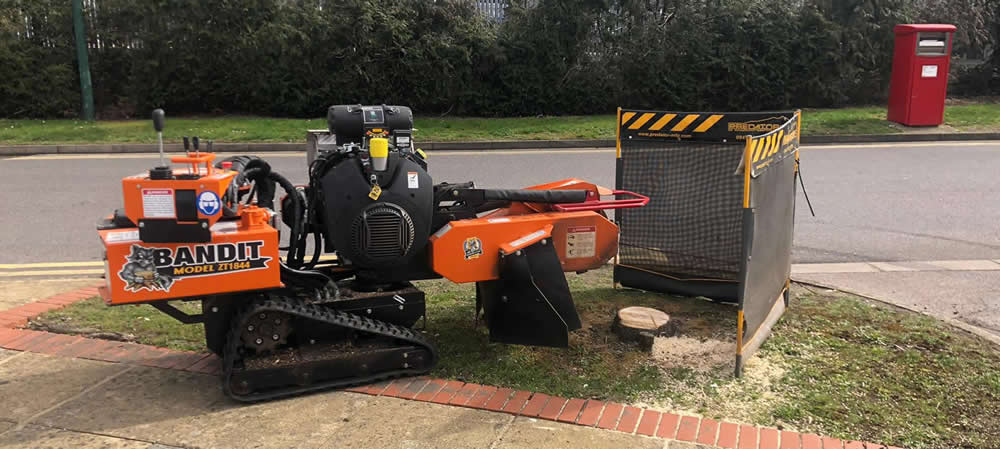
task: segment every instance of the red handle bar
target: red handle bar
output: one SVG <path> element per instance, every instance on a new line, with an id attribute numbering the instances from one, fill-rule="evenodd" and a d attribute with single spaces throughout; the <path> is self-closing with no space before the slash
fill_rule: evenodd
<path id="1" fill-rule="evenodd" d="M 565 212 L 588 211 L 595 211 L 613 209 L 635 208 L 647 205 L 649 201 L 648 197 L 633 192 L 622 190 L 614 190 L 611 195 L 627 195 L 633 197 L 626 199 L 602 200 L 599 199 L 589 200 L 579 203 L 572 203 L 552 204 L 553 208 L 559 211 Z"/>

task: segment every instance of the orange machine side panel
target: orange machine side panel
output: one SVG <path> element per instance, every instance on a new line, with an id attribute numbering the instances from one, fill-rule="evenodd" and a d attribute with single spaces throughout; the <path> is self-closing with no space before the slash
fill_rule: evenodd
<path id="1" fill-rule="evenodd" d="M 458 283 L 492 280 L 499 278 L 499 260 L 500 246 L 544 229 L 546 225 L 553 225 L 551 241 L 563 266 L 563 271 L 580 271 L 598 268 L 614 256 L 618 248 L 618 227 L 596 212 L 583 211 L 533 214 L 482 218 L 452 221 L 430 238 L 431 263 L 434 271 L 452 281 Z"/>
<path id="2" fill-rule="evenodd" d="M 105 302 L 114 305 L 203 296 L 213 294 L 281 287 L 277 230 L 267 225 L 248 227 L 232 222 L 223 222 L 214 226 L 211 243 L 144 243 L 138 240 L 138 228 L 130 228 L 99 231 L 106 250 L 106 288 L 102 290 Z"/>
<path id="3" fill-rule="evenodd" d="M 178 190 L 194 190 L 199 196 L 202 192 L 211 191 L 220 199 L 236 173 L 230 170 L 219 170 L 209 174 L 204 174 L 201 178 L 191 179 L 151 180 L 145 173 L 123 178 L 122 182 L 124 206 L 126 216 L 134 223 L 138 223 L 141 218 L 177 218 L 174 208 L 174 193 Z M 213 225 L 221 216 L 220 212 L 208 215 L 198 211 L 198 218 L 208 220 L 209 225 Z M 176 169 L 173 173 L 177 176 L 191 174 L 191 169 Z"/>

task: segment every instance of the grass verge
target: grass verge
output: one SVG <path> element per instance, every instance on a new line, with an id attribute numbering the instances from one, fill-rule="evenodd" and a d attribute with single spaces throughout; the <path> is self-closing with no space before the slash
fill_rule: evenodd
<path id="1" fill-rule="evenodd" d="M 428 336 L 436 342 L 442 357 L 434 376 L 566 396 L 610 400 L 663 409 L 698 413 L 711 417 L 915 448 L 993 448 L 1000 435 L 1000 351 L 990 344 L 924 316 L 890 308 L 837 292 L 794 288 L 791 307 L 757 355 L 749 361 L 744 378 L 732 378 L 736 312 L 732 306 L 627 289 L 612 289 L 610 270 L 604 269 L 569 278 L 584 327 L 571 335 L 569 349 L 538 348 L 490 344 L 485 326 L 475 324 L 472 286 L 439 281 L 420 282 L 428 297 Z M 202 349 L 201 327 L 180 325 L 149 306 L 106 307 L 95 298 L 42 316 L 31 325 L 74 333 L 112 332 L 138 342 L 191 350 Z M 651 354 L 618 342 L 609 329 L 614 311 L 626 305 L 644 305 L 664 310 L 680 323 L 682 337 L 658 339 Z M 193 312 L 198 312 L 195 304 L 183 304 Z"/>
<path id="2" fill-rule="evenodd" d="M 615 115 L 506 118 L 417 117 L 415 121 L 419 141 L 552 140 L 571 139 L 613 139 L 615 134 Z M 155 137 L 147 120 L 85 122 L 78 120 L 22 120 L 0 119 L 0 144 L 86 144 L 109 143 L 155 143 Z M 287 119 L 244 116 L 170 118 L 164 133 L 165 142 L 180 142 L 182 136 L 199 136 L 221 142 L 303 142 L 306 129 L 322 129 L 327 126 L 324 119 Z M 803 115 L 803 135 L 885 134 L 906 132 L 904 127 L 886 121 L 886 108 L 880 106 L 822 110 L 806 110 Z M 945 124 L 937 132 L 973 132 L 1000 131 L 1000 104 L 956 104 L 945 107 Z"/>

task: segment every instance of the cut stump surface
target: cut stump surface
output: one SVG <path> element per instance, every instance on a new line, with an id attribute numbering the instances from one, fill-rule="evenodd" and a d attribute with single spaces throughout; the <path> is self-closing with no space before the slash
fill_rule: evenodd
<path id="1" fill-rule="evenodd" d="M 673 336 L 676 332 L 675 327 L 668 314 L 662 311 L 651 308 L 634 306 L 621 309 L 616 314 L 612 330 L 624 341 L 633 341 L 639 343 L 644 350 L 651 350 L 654 338 L 658 336 Z"/>

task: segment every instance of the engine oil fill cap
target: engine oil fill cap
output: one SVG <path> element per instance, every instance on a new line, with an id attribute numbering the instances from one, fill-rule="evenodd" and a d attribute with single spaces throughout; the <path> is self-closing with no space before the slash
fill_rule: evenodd
<path id="1" fill-rule="evenodd" d="M 372 138 L 369 142 L 369 152 L 373 160 L 373 166 L 376 171 L 384 171 L 387 165 L 388 149 L 388 140 L 385 138 Z"/>

